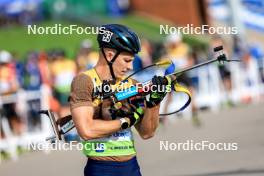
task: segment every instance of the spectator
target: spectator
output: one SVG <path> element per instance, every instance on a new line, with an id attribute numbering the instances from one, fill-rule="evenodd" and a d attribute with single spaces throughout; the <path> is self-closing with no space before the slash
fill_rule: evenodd
<path id="1" fill-rule="evenodd" d="M 250 103 L 252 102 L 254 98 L 256 98 L 259 96 L 258 93 L 259 90 L 255 88 L 257 88 L 259 83 L 261 82 L 258 70 L 258 65 L 256 59 L 254 59 L 250 53 L 251 52 L 246 52 L 243 57 L 242 60 L 242 70 L 241 75 L 243 75 L 242 80 L 241 78 L 242 84 L 241 89 L 244 90 L 243 94 L 241 98 L 242 102 L 245 103 Z M 257 97 L 256 96 L 257 94 Z"/>
<path id="2" fill-rule="evenodd" d="M 142 66 L 145 67 L 152 64 L 152 47 L 150 43 L 147 39 L 142 39 L 141 46 L 141 53 L 140 51 L 139 55 L 142 59 Z"/>
<path id="3" fill-rule="evenodd" d="M 185 44 L 182 40 L 182 36 L 179 32 L 179 34 L 172 34 L 167 37 L 165 42 L 165 50 L 166 52 L 163 58 L 170 59 L 172 60 L 172 64 L 165 70 L 165 75 L 169 74 L 173 72 L 177 69 L 182 69 L 191 66 L 196 62 L 193 61 L 197 58 L 192 57 L 195 55 L 191 55 L 190 49 L 187 44 Z M 188 74 L 183 74 L 179 76 L 178 75 L 177 81 L 182 84 L 183 84 L 188 87 L 192 94 L 194 93 L 194 89 L 192 85 L 192 80 Z M 194 124 L 194 125 L 198 126 L 200 125 L 200 121 L 197 117 L 197 110 L 196 106 L 192 100 L 192 117 Z M 171 103 L 172 99 L 172 93 L 168 94 L 168 98 L 166 103 L 167 105 Z M 165 108 L 164 112 L 167 112 L 168 106 L 165 106 Z M 166 117 L 161 120 L 165 121 L 162 123 L 165 123 L 166 119 Z"/>
<path id="4" fill-rule="evenodd" d="M 38 64 L 38 53 L 36 52 L 32 52 L 28 54 L 27 61 L 25 65 L 24 80 L 24 87 L 26 90 L 33 91 L 40 90 L 40 87 L 42 83 L 41 80 L 40 70 Z M 38 112 L 40 109 L 40 99 L 36 99 L 32 100 L 29 100 L 27 101 L 28 105 L 28 113 L 27 111 L 28 117 L 28 126 L 29 130 L 33 129 L 34 130 L 40 129 L 40 116 Z"/>
<path id="5" fill-rule="evenodd" d="M 77 68 L 78 66 L 78 72 L 81 72 L 94 67 L 96 64 L 98 60 L 98 53 L 91 50 L 92 48 L 92 42 L 90 40 L 86 39 L 87 40 L 82 41 L 81 46 L 76 58 Z"/>
<path id="6" fill-rule="evenodd" d="M 40 74 L 42 85 L 43 86 L 44 86 L 50 90 L 50 92 L 52 92 L 52 88 L 51 73 L 49 66 L 48 55 L 45 51 L 41 51 L 38 56 L 38 66 Z M 52 111 L 58 114 L 60 110 L 60 106 L 58 100 L 55 99 L 52 95 L 49 95 L 49 106 Z"/>
<path id="7" fill-rule="evenodd" d="M 54 88 L 54 94 L 56 98 L 59 102 L 61 106 L 60 113 L 59 111 L 59 116 L 65 116 L 69 114 L 70 113 L 68 105 L 68 99 L 70 91 L 71 83 L 72 80 L 76 74 L 77 70 L 77 68 L 74 61 L 69 59 L 65 59 L 65 52 L 62 50 L 57 50 L 54 55 L 54 59 L 51 63 L 51 70 L 52 84 Z"/>
<path id="8" fill-rule="evenodd" d="M 51 86 L 51 75 L 49 67 L 48 56 L 46 52 L 42 51 L 41 51 L 38 56 L 38 66 L 39 70 L 42 83 L 43 84 L 50 86 Z"/>
<path id="9" fill-rule="evenodd" d="M 15 65 L 12 61 L 12 57 L 10 53 L 6 51 L 0 51 L 0 95 L 2 96 L 6 95 L 10 95 L 17 92 L 17 91 L 19 87 L 18 81 L 16 75 L 16 69 Z M 13 102 L 8 103 L 2 102 L 4 103 L 2 107 L 3 109 L 3 116 L 7 118 L 10 126 L 14 135 L 21 135 L 24 130 L 24 124 L 21 119 L 16 112 L 16 104 Z"/>
<path id="10" fill-rule="evenodd" d="M 227 105 L 231 106 L 235 105 L 234 104 L 231 98 L 232 90 L 232 83 L 231 78 L 230 65 L 228 64 L 219 64 L 218 66 L 220 75 L 221 77 L 222 82 L 224 86 L 224 90 L 226 93 L 226 95 Z M 209 58 L 213 58 L 213 57 L 215 53 L 213 53 L 213 48 L 217 47 L 222 45 L 224 49 L 226 52 L 226 49 L 224 41 L 220 36 L 216 35 L 211 38 L 209 52 Z M 238 54 L 240 55 L 242 53 L 242 49 L 237 45 L 237 47 L 234 47 L 234 51 Z M 227 56 L 228 54 L 226 53 L 225 51 L 226 54 Z M 239 41 L 236 39 L 235 39 L 235 40 Z"/>
<path id="11" fill-rule="evenodd" d="M 258 66 L 259 73 L 260 77 L 262 83 L 264 83 L 264 52 L 262 48 L 260 48 L 262 47 L 258 45 L 254 45 L 250 47 L 250 53 L 253 58 L 256 59 Z"/>

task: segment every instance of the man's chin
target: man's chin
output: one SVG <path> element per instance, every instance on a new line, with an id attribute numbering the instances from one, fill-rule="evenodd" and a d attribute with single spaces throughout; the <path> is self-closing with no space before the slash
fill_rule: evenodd
<path id="1" fill-rule="evenodd" d="M 125 75 L 126 77 L 126 73 L 123 72 L 119 74 L 116 76 L 118 79 L 123 79 L 124 77 Z"/>

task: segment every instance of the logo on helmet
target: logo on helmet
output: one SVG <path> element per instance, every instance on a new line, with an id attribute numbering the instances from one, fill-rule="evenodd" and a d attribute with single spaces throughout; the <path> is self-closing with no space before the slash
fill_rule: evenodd
<path id="1" fill-rule="evenodd" d="M 105 31 L 104 35 L 103 36 L 102 41 L 107 42 L 109 43 L 113 34 L 113 33 L 109 31 Z"/>

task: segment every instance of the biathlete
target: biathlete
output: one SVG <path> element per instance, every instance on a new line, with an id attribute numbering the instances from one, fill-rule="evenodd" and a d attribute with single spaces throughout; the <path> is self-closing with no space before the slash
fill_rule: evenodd
<path id="1" fill-rule="evenodd" d="M 132 64 L 134 57 L 140 50 L 140 41 L 137 35 L 131 30 L 125 26 L 117 24 L 109 24 L 103 25 L 105 33 L 98 34 L 97 39 L 100 49 L 98 64 L 93 68 L 77 75 L 72 81 L 70 99 L 70 105 L 72 117 L 78 133 L 83 140 L 84 152 L 88 159 L 84 171 L 84 176 L 141 176 L 140 168 L 137 161 L 133 135 L 131 129 L 134 126 L 136 130 L 143 139 L 148 139 L 154 136 L 156 130 L 159 124 L 159 113 L 160 103 L 167 93 L 164 91 L 152 92 L 147 99 L 142 97 L 136 98 L 130 101 L 126 101 L 122 103 L 122 107 L 117 110 L 111 110 L 112 105 L 110 101 L 104 101 L 99 104 L 97 99 L 93 98 L 93 94 L 96 86 L 100 86 L 106 80 L 111 80 L 112 84 L 117 87 L 128 71 L 132 70 Z M 167 86 L 170 82 L 169 78 L 158 76 L 152 77 L 152 85 L 159 86 Z M 135 84 L 136 80 L 128 79 L 126 86 Z"/>

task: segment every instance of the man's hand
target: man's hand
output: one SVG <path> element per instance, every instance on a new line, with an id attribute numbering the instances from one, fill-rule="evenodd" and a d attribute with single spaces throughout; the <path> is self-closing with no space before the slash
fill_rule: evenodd
<path id="1" fill-rule="evenodd" d="M 171 88 L 171 78 L 169 77 L 161 76 L 157 76 L 155 75 L 152 79 L 153 92 L 151 92 L 149 96 L 146 97 L 146 104 L 148 108 L 151 108 L 159 104 L 163 99 L 166 95 L 166 94 Z"/>
<path id="2" fill-rule="evenodd" d="M 129 128 L 130 127 L 136 124 L 143 118 L 144 114 L 144 108 L 143 110 L 144 104 L 144 98 L 142 97 L 134 97 L 123 103 L 121 107 L 117 109 L 116 108 L 112 108 L 110 111 L 112 115 L 113 118 L 121 117 L 126 118 L 128 118 L 130 122 L 129 124 Z"/>

